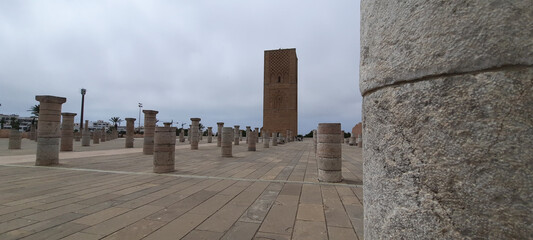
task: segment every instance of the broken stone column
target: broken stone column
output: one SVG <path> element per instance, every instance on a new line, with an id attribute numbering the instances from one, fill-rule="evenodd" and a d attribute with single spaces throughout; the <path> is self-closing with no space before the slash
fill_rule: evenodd
<path id="1" fill-rule="evenodd" d="M 342 162 L 342 146 L 339 140 L 341 131 L 341 123 L 319 123 L 317 133 L 318 133 L 317 140 L 317 153 L 316 155 L 318 167 L 318 180 L 324 182 L 338 182 L 342 181 L 342 174 L 341 170 Z"/>
<path id="2" fill-rule="evenodd" d="M 363 142 L 362 135 L 359 135 L 357 139 L 357 143 L 358 147 L 362 148 Z"/>
<path id="3" fill-rule="evenodd" d="M 217 122 L 217 147 L 221 147 L 222 130 L 224 123 L 222 122 Z"/>
<path id="4" fill-rule="evenodd" d="M 176 127 L 170 127 L 171 123 L 164 123 L 165 127 L 156 127 L 155 130 L 154 140 L 153 165 L 153 173 L 162 173 L 173 172 L 175 169 L 175 154 L 176 132 Z"/>
<path id="5" fill-rule="evenodd" d="M 340 143 L 344 143 L 344 131 L 342 131 L 340 135 L 341 136 L 340 139 Z"/>
<path id="6" fill-rule="evenodd" d="M 256 144 L 257 132 L 255 130 L 252 132 L 250 132 L 248 144 L 248 151 L 256 151 Z M 248 140 L 248 137 L 247 138 Z"/>
<path id="7" fill-rule="evenodd" d="M 208 134 L 207 143 L 212 143 L 212 127 L 208 127 Z"/>
<path id="8" fill-rule="evenodd" d="M 191 142 L 191 126 L 190 124 L 187 132 L 188 143 L 190 144 Z"/>
<path id="9" fill-rule="evenodd" d="M 9 136 L 8 150 L 9 149 L 21 149 L 22 136 L 21 132 L 17 129 L 11 129 Z"/>
<path id="10" fill-rule="evenodd" d="M 317 135 L 317 131 L 315 128 L 313 131 L 313 139 L 314 151 L 316 155 L 317 149 L 317 138 L 318 140 Z"/>
<path id="11" fill-rule="evenodd" d="M 81 141 L 82 134 L 80 133 L 82 132 L 77 131 L 79 132 L 74 132 L 74 140 L 77 142 Z"/>
<path id="12" fill-rule="evenodd" d="M 82 138 L 81 142 L 82 146 L 90 146 L 91 134 L 88 128 L 88 120 L 86 120 L 85 123 L 84 127 L 82 131 Z"/>
<path id="13" fill-rule="evenodd" d="M 107 137 L 107 133 L 105 128 L 104 126 L 101 130 L 100 135 L 100 142 L 106 142 Z"/>
<path id="14" fill-rule="evenodd" d="M 259 128 L 256 127 L 254 131 L 255 131 L 255 135 L 254 138 L 257 144 L 259 141 Z"/>
<path id="15" fill-rule="evenodd" d="M 407 0 L 403 1 L 361 1 L 361 58 L 360 87 L 363 97 L 364 219 L 365 239 L 530 239 L 533 235 L 533 173 L 533 123 L 533 33 L 532 29 L 533 17 L 531 0 L 498 1 L 494 0 L 453 1 L 428 1 Z"/>
<path id="16" fill-rule="evenodd" d="M 32 140 L 36 140 L 36 125 L 33 123 L 32 122 L 30 129 L 29 139 Z"/>
<path id="17" fill-rule="evenodd" d="M 179 142 L 185 142 L 185 130 L 182 128 L 179 134 Z"/>
<path id="18" fill-rule="evenodd" d="M 59 163 L 59 153 L 60 131 L 61 110 L 62 104 L 66 102 L 66 98 L 46 95 L 35 96 L 36 100 L 40 102 L 38 129 L 37 137 L 38 136 L 37 144 L 36 161 L 35 165 L 40 166 L 45 166 L 57 164 Z"/>
<path id="19" fill-rule="evenodd" d="M 133 148 L 134 146 L 134 137 L 135 125 L 134 123 L 136 119 L 134 118 L 125 118 L 126 122 L 126 133 L 125 144 L 125 148 Z"/>
<path id="20" fill-rule="evenodd" d="M 100 130 L 96 130 L 96 128 L 93 132 L 92 139 L 93 137 L 93 144 L 99 144 L 100 142 L 100 138 L 101 132 Z"/>
<path id="21" fill-rule="evenodd" d="M 273 133 L 272 134 L 271 140 L 272 142 L 272 146 L 277 146 L 278 141 L 277 138 L 277 133 L 275 132 Z"/>
<path id="22" fill-rule="evenodd" d="M 251 126 L 246 126 L 246 141 L 247 145 L 249 141 L 248 139 L 250 135 L 251 130 Z"/>
<path id="23" fill-rule="evenodd" d="M 263 143 L 263 147 L 265 148 L 269 148 L 269 141 L 270 141 L 269 137 L 269 133 L 265 130 L 263 130 L 262 133 Z"/>
<path id="24" fill-rule="evenodd" d="M 61 134 L 60 151 L 73 151 L 74 133 L 74 117 L 78 114 L 74 113 L 61 113 L 62 117 Z"/>
<path id="25" fill-rule="evenodd" d="M 283 134 L 284 133 L 279 133 L 278 142 L 278 144 L 284 144 L 285 142 L 285 138 Z"/>
<path id="26" fill-rule="evenodd" d="M 199 136 L 199 121 L 202 119 L 198 118 L 191 118 L 190 120 L 192 121 L 191 128 L 191 150 L 198 150 Z"/>
<path id="27" fill-rule="evenodd" d="M 240 126 L 238 125 L 233 126 L 235 127 L 234 142 L 235 145 L 239 145 L 240 137 L 241 134 L 239 128 Z"/>
<path id="28" fill-rule="evenodd" d="M 143 110 L 144 116 L 144 123 L 143 150 L 143 154 L 148 155 L 152 155 L 154 150 L 154 138 L 156 123 L 156 116 L 158 112 L 159 111 L 151 110 Z"/>
<path id="29" fill-rule="evenodd" d="M 285 134 L 286 138 L 286 141 L 287 143 L 290 142 L 290 130 L 286 130 L 286 136 Z"/>
<path id="30" fill-rule="evenodd" d="M 222 157 L 232 157 L 232 140 L 234 140 L 234 130 L 230 127 L 222 127 L 221 136 L 221 153 Z"/>

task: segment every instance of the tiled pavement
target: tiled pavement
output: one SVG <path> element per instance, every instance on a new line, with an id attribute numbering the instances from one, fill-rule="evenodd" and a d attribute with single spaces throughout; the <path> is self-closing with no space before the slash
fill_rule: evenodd
<path id="1" fill-rule="evenodd" d="M 34 167 L 34 143 L 27 140 L 23 142 L 23 150 L 7 150 L 7 139 L 0 139 L 0 239 L 359 239 L 363 238 L 362 175 L 362 158 L 360 148 L 343 144 L 343 174 L 345 181 L 339 184 L 319 183 L 316 179 L 317 166 L 311 140 L 275 146 L 265 149 L 258 143 L 256 152 L 248 152 L 245 142 L 233 147 L 234 158 L 222 158 L 216 144 L 200 144 L 200 150 L 190 150 L 187 145 L 181 144 L 176 147 L 176 172 L 168 174 L 152 174 L 152 155 L 142 155 L 142 139 L 136 139 L 136 149 L 123 149 L 124 139 L 109 141 L 83 149 L 77 145 L 74 152 L 61 154 L 60 165 L 53 167 Z"/>

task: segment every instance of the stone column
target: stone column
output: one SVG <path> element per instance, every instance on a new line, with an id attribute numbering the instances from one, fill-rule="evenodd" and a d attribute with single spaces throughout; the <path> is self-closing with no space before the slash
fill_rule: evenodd
<path id="1" fill-rule="evenodd" d="M 88 128 L 88 120 L 86 120 L 84 126 L 83 130 L 82 131 L 82 146 L 90 146 L 91 134 Z"/>
<path id="2" fill-rule="evenodd" d="M 253 132 L 250 132 L 250 137 L 248 143 L 248 151 L 256 151 L 256 145 L 257 131 L 254 130 Z M 247 138 L 248 140 L 248 137 Z"/>
<path id="3" fill-rule="evenodd" d="M 286 130 L 286 141 L 287 143 L 290 142 L 290 138 L 291 134 L 290 136 L 290 130 Z"/>
<path id="4" fill-rule="evenodd" d="M 277 137 L 277 133 L 275 132 L 273 133 L 272 134 L 271 140 L 272 142 L 272 146 L 277 146 L 277 141 L 278 143 Z"/>
<path id="5" fill-rule="evenodd" d="M 38 138 L 37 142 L 36 161 L 35 165 L 40 166 L 45 166 L 57 164 L 59 163 L 59 152 L 60 130 L 61 110 L 62 104 L 66 102 L 66 98 L 46 95 L 35 96 L 35 99 L 40 102 L 39 118 L 38 125 L 38 132 L 37 134 Z"/>
<path id="6" fill-rule="evenodd" d="M 234 137 L 233 135 L 234 131 L 231 127 L 222 127 L 221 136 L 221 153 L 222 157 L 232 157 L 232 141 Z"/>
<path id="7" fill-rule="evenodd" d="M 250 135 L 251 130 L 251 126 L 246 126 L 246 141 L 247 145 L 249 141 L 248 139 Z"/>
<path id="8" fill-rule="evenodd" d="M 317 149 L 317 139 L 318 139 L 317 135 L 318 133 L 316 129 L 314 129 L 313 132 L 313 139 L 314 151 L 316 155 Z"/>
<path id="9" fill-rule="evenodd" d="M 189 145 L 191 142 L 191 133 L 192 129 L 190 124 L 187 132 L 187 134 Z"/>
<path id="10" fill-rule="evenodd" d="M 199 121 L 202 119 L 198 118 L 191 118 L 190 120 L 192 121 L 191 128 L 191 150 L 198 150 L 199 136 Z"/>
<path id="11" fill-rule="evenodd" d="M 164 123 L 165 127 L 156 127 L 155 130 L 154 140 L 153 165 L 153 173 L 162 173 L 173 172 L 175 169 L 175 154 L 176 132 L 176 127 L 170 127 L 171 123 Z"/>
<path id="12" fill-rule="evenodd" d="M 143 150 L 143 154 L 148 155 L 152 155 L 154 150 L 154 138 L 156 123 L 156 116 L 158 112 L 159 111 L 151 110 L 143 110 L 144 116 L 144 123 Z"/>
<path id="13" fill-rule="evenodd" d="M 21 133 L 18 129 L 11 129 L 9 137 L 8 149 L 21 149 L 22 134 Z"/>
<path id="14" fill-rule="evenodd" d="M 222 131 L 222 130 L 224 123 L 222 122 L 217 122 L 217 147 L 221 147 Z"/>
<path id="15" fill-rule="evenodd" d="M 179 138 L 179 142 L 185 142 L 185 130 L 182 128 L 180 132 Z"/>
<path id="16" fill-rule="evenodd" d="M 212 143 L 212 127 L 208 127 L 208 134 L 207 143 Z"/>
<path id="17" fill-rule="evenodd" d="M 259 136 L 258 138 L 259 134 L 259 128 L 255 127 L 257 128 L 254 128 L 255 134 L 254 138 L 257 144 L 259 141 Z"/>
<path id="18" fill-rule="evenodd" d="M 263 130 L 262 133 L 263 143 L 263 147 L 265 148 L 269 148 L 269 134 L 267 130 Z"/>
<path id="19" fill-rule="evenodd" d="M 78 115 L 75 113 L 61 113 L 62 117 L 63 117 L 62 121 L 61 130 L 61 138 L 60 151 L 73 151 L 74 133 L 74 116 Z"/>
<path id="20" fill-rule="evenodd" d="M 344 131 L 341 131 L 340 137 L 341 135 L 340 142 L 340 143 L 344 143 Z"/>
<path id="21" fill-rule="evenodd" d="M 495 0 L 453 1 L 442 2 L 406 0 L 402 1 L 361 1 L 361 75 L 360 87 L 363 98 L 363 131 L 365 239 L 531 239 L 533 232 L 532 218 L 533 214 L 533 126 L 533 33 L 532 29 L 533 17 L 531 0 L 500 1 Z"/>
<path id="22" fill-rule="evenodd" d="M 93 140 L 93 144 L 98 144 L 100 143 L 100 139 L 101 131 L 96 129 L 94 131 L 93 129 L 93 134 L 92 136 Z"/>
<path id="23" fill-rule="evenodd" d="M 79 130 L 78 132 L 74 132 L 74 140 L 77 142 L 81 141 L 81 133 Z"/>
<path id="24" fill-rule="evenodd" d="M 30 135 L 29 139 L 32 140 L 36 140 L 36 125 L 33 123 L 32 122 L 30 129 Z"/>
<path id="25" fill-rule="evenodd" d="M 135 123 L 134 123 L 136 119 L 134 118 L 125 118 L 126 122 L 126 133 L 125 144 L 125 148 L 133 148 L 134 146 L 134 139 Z"/>
<path id="26" fill-rule="evenodd" d="M 342 162 L 342 146 L 339 140 L 341 131 L 341 123 L 319 123 L 318 127 L 317 146 L 317 153 L 316 155 L 318 167 L 318 180 L 325 182 L 338 182 L 342 181 L 342 174 L 341 170 Z"/>
<path id="27" fill-rule="evenodd" d="M 235 127 L 234 142 L 235 145 L 239 145 L 240 137 L 241 134 L 240 131 L 239 127 L 241 126 L 238 125 L 233 126 Z"/>
<path id="28" fill-rule="evenodd" d="M 278 142 L 280 144 L 284 144 L 285 143 L 285 139 L 283 133 L 279 133 Z"/>
<path id="29" fill-rule="evenodd" d="M 350 146 L 354 146 L 356 143 L 355 138 L 356 137 L 352 134 L 349 139 L 349 144 Z"/>
<path id="30" fill-rule="evenodd" d="M 107 133 L 105 127 L 104 127 L 99 131 L 101 131 L 100 134 L 100 141 L 102 142 L 106 142 L 107 137 Z"/>
<path id="31" fill-rule="evenodd" d="M 363 142 L 362 135 L 359 135 L 357 139 L 357 143 L 358 147 L 362 148 Z"/>

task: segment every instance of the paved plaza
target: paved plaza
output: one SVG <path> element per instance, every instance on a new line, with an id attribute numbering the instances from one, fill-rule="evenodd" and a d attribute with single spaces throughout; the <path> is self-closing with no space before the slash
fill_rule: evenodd
<path id="1" fill-rule="evenodd" d="M 49 167 L 35 167 L 36 143 L 24 138 L 21 150 L 7 150 L 8 139 L 0 139 L 0 239 L 229 239 L 363 239 L 362 150 L 357 147 L 342 144 L 342 169 L 344 181 L 337 184 L 317 182 L 317 165 L 311 139 L 266 148 L 257 143 L 257 152 L 247 151 L 245 140 L 233 148 L 233 158 L 221 158 L 220 148 L 204 139 L 199 143 L 199 150 L 190 150 L 190 144 L 176 142 L 176 171 L 168 174 L 152 174 L 153 156 L 142 154 L 142 139 L 135 139 L 134 148 L 126 149 L 123 138 L 82 147 L 80 142 L 74 142 L 74 152 L 60 152 L 60 165 Z"/>

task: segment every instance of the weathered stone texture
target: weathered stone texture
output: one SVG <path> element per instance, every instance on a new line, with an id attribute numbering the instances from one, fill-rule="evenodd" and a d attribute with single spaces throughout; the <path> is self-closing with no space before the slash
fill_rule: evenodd
<path id="1" fill-rule="evenodd" d="M 207 143 L 212 143 L 212 127 L 208 127 L 208 134 Z"/>
<path id="2" fill-rule="evenodd" d="M 198 150 L 198 146 L 200 138 L 199 126 L 200 118 L 192 118 L 190 119 L 192 123 L 191 126 L 191 150 Z"/>
<path id="3" fill-rule="evenodd" d="M 222 122 L 217 122 L 217 147 L 221 147 L 222 131 L 222 127 L 223 129 L 224 123 Z"/>
<path id="4" fill-rule="evenodd" d="M 175 154 L 176 132 L 176 127 L 170 127 L 170 122 L 163 127 L 155 127 L 154 143 L 153 164 L 153 173 L 160 173 L 173 172 L 175 169 Z"/>
<path id="5" fill-rule="evenodd" d="M 232 141 L 234 137 L 234 130 L 230 127 L 222 127 L 221 136 L 221 156 L 224 157 L 232 157 Z"/>
<path id="6" fill-rule="evenodd" d="M 144 116 L 144 126 L 143 147 L 143 154 L 150 155 L 152 155 L 154 150 L 154 138 L 156 123 L 156 115 L 159 111 L 149 110 L 143 110 Z"/>
<path id="7" fill-rule="evenodd" d="M 365 233 L 366 239 L 504 239 L 527 239 L 533 236 L 532 216 L 533 212 L 533 157 L 533 80 L 533 31 L 523 30 L 532 28 L 533 12 L 530 1 L 431 1 L 422 3 L 418 1 L 362 1 L 361 90 L 363 94 L 363 130 Z"/>
<path id="8" fill-rule="evenodd" d="M 85 123 L 84 127 L 82 131 L 82 138 L 81 142 L 82 146 L 90 146 L 91 134 L 89 130 L 88 129 L 88 120 L 86 120 Z"/>
<path id="9" fill-rule="evenodd" d="M 72 151 L 73 149 L 74 133 L 74 117 L 78 114 L 74 113 L 62 113 L 63 118 L 61 128 L 61 140 L 60 151 Z"/>
<path id="10" fill-rule="evenodd" d="M 256 145 L 257 131 L 253 130 L 255 131 L 250 132 L 250 134 L 251 135 L 247 136 L 248 144 L 248 151 L 256 151 Z"/>
<path id="11" fill-rule="evenodd" d="M 341 137 L 341 123 L 319 123 L 317 133 L 317 152 L 316 156 L 318 168 L 318 177 L 319 181 L 330 182 L 338 182 L 342 181 L 342 174 L 341 170 L 342 164 L 342 146 L 340 141 Z"/>
<path id="12" fill-rule="evenodd" d="M 20 131 L 16 129 L 12 129 L 10 132 L 9 137 L 8 149 L 21 149 L 22 135 Z"/>
<path id="13" fill-rule="evenodd" d="M 126 122 L 126 133 L 125 144 L 125 148 L 133 148 L 134 146 L 134 123 L 136 119 L 134 118 L 125 118 Z"/>
<path id="14" fill-rule="evenodd" d="M 39 116 L 37 137 L 38 137 L 37 143 L 36 160 L 35 166 L 45 166 L 57 164 L 59 163 L 59 152 L 60 132 L 61 110 L 62 104 L 66 102 L 66 98 L 46 95 L 35 96 L 35 99 L 40 102 Z"/>

